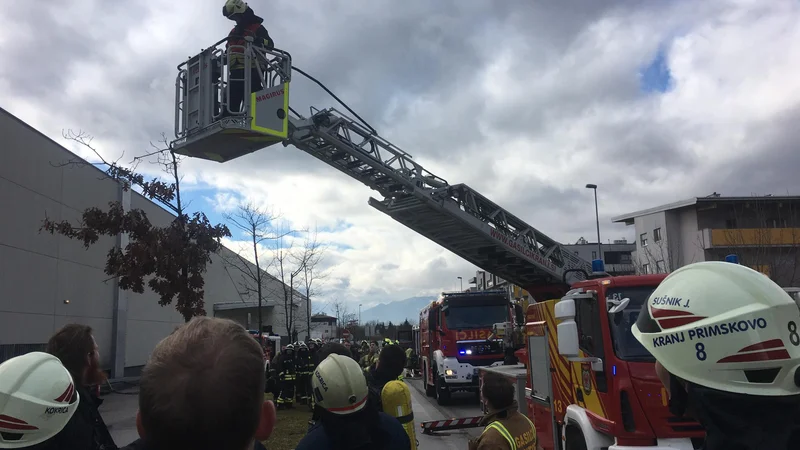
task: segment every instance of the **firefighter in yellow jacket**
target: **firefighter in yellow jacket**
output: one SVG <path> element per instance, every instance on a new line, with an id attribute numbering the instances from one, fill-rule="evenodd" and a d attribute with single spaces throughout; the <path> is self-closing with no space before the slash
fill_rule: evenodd
<path id="1" fill-rule="evenodd" d="M 517 403 L 514 398 L 514 388 L 510 380 L 498 374 L 488 372 L 483 375 L 483 382 L 481 393 L 488 410 L 481 422 L 485 427 L 483 432 L 478 438 L 469 441 L 469 450 L 540 450 L 534 425 L 529 418 L 519 412 Z"/>

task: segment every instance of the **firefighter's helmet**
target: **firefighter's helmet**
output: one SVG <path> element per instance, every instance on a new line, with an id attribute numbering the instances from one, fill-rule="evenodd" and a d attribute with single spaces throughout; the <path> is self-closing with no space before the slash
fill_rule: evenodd
<path id="1" fill-rule="evenodd" d="M 316 402 L 319 406 L 334 414 L 342 415 L 351 414 L 361 410 L 366 405 L 368 393 L 367 383 L 361 368 L 357 362 L 349 357 L 336 354 L 331 354 L 318 365 L 314 373 L 312 380 L 313 391 Z"/>
<path id="2" fill-rule="evenodd" d="M 246 2 L 242 0 L 226 0 L 222 10 L 223 14 L 226 18 L 232 19 L 238 14 L 243 14 L 247 10 L 248 6 Z"/>
<path id="3" fill-rule="evenodd" d="M 32 352 L 9 359 L 0 365 L 0 449 L 10 449 L 34 446 L 58 434 L 69 421 L 77 409 L 80 399 L 70 374 L 57 357 L 43 352 Z"/>
<path id="4" fill-rule="evenodd" d="M 285 346 L 284 351 L 288 352 L 292 352 L 293 353 L 295 349 L 295 347 L 293 344 L 289 344 Z"/>
<path id="5" fill-rule="evenodd" d="M 663 280 L 644 305 L 632 330 L 633 335 L 670 373 L 687 381 L 710 388 L 729 392 L 754 395 L 779 396 L 800 394 L 800 308 L 785 291 L 763 274 L 745 266 L 726 262 L 701 262 L 682 267 Z"/>

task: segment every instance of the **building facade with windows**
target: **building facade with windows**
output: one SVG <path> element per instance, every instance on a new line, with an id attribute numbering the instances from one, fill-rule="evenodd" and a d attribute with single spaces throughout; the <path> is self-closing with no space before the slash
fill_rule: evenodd
<path id="1" fill-rule="evenodd" d="M 563 245 L 565 249 L 572 252 L 585 260 L 590 262 L 596 259 L 601 259 L 604 261 L 606 272 L 614 276 L 625 275 L 630 275 L 635 273 L 635 267 L 633 263 L 633 255 L 636 250 L 636 243 L 630 243 L 625 239 L 615 240 L 611 243 L 605 244 L 601 242 L 598 256 L 598 244 L 589 242 L 582 237 L 575 244 Z"/>
<path id="2" fill-rule="evenodd" d="M 694 198 L 614 217 L 611 222 L 634 226 L 636 239 L 632 261 L 638 273 L 666 273 L 688 264 L 704 261 L 721 261 L 729 254 L 738 254 L 740 263 L 766 274 L 777 283 L 785 287 L 800 284 L 800 253 L 800 196 L 724 197 L 714 192 L 711 196 Z"/>

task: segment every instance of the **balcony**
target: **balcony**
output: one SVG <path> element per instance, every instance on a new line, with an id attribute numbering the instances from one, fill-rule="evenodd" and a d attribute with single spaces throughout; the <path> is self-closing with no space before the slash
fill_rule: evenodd
<path id="1" fill-rule="evenodd" d="M 701 239 L 704 249 L 719 248 L 744 247 L 779 247 L 796 246 L 800 245 L 800 228 L 741 228 L 739 229 L 707 229 L 701 230 Z"/>

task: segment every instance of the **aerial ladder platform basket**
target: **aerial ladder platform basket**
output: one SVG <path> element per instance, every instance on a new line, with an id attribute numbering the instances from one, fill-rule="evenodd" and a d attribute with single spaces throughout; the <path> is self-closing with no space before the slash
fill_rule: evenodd
<path id="1" fill-rule="evenodd" d="M 220 162 L 225 162 L 286 140 L 289 133 L 289 87 L 291 79 L 291 55 L 279 49 L 267 50 L 252 44 L 252 38 L 247 37 L 244 45 L 232 45 L 226 48 L 227 37 L 180 64 L 176 81 L 175 118 L 175 139 L 171 148 L 178 154 Z M 233 58 L 241 58 L 243 54 L 243 76 L 228 70 Z M 242 106 L 231 104 L 232 92 L 236 89 L 244 90 Z M 253 92 L 254 81 L 259 81 L 262 89 Z"/>

